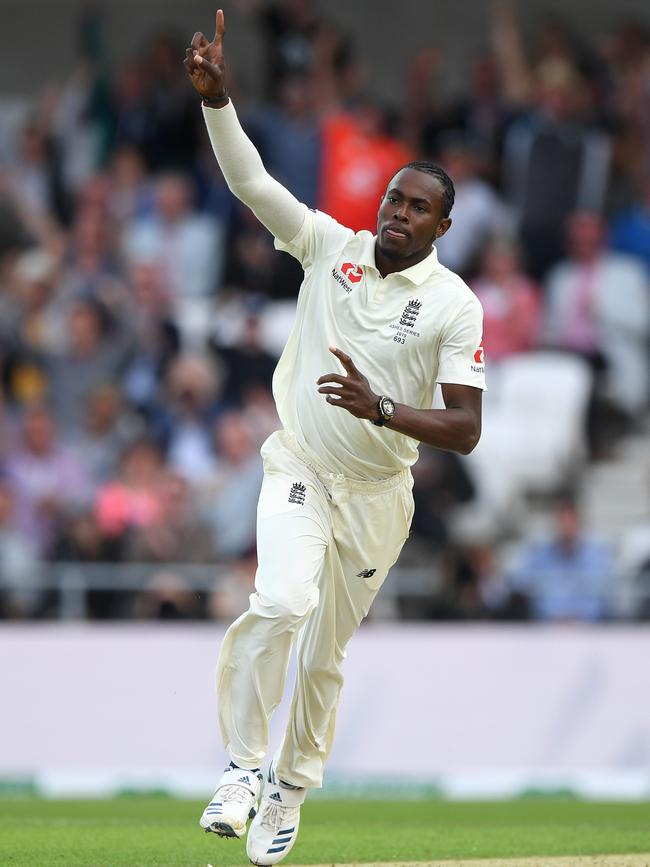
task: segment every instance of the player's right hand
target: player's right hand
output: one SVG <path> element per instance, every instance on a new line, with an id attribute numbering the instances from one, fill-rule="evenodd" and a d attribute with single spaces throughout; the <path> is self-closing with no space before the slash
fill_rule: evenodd
<path id="1" fill-rule="evenodd" d="M 194 87 L 204 99 L 217 100 L 225 93 L 225 63 L 223 49 L 223 42 L 225 31 L 225 23 L 223 10 L 219 9 L 216 13 L 216 24 L 214 40 L 210 43 L 202 32 L 195 33 L 192 39 L 190 47 L 186 50 L 184 65 Z"/>

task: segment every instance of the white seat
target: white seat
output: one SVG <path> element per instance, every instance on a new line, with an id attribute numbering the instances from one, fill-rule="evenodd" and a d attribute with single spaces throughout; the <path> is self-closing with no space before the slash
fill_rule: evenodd
<path id="1" fill-rule="evenodd" d="M 622 616 L 633 617 L 642 605 L 647 604 L 650 597 L 650 570 L 648 566 L 650 562 L 650 521 L 631 527 L 621 536 L 618 549 L 619 603 L 617 613 Z"/>
<path id="2" fill-rule="evenodd" d="M 550 493 L 560 488 L 583 463 L 586 455 L 585 420 L 592 380 L 591 369 L 582 359 L 561 353 L 541 351 L 513 356 L 501 362 L 495 380 L 497 392 L 485 407 L 482 439 L 469 461 L 479 476 L 488 479 L 501 490 L 501 499 L 507 494 L 516 503 L 513 490 Z"/>

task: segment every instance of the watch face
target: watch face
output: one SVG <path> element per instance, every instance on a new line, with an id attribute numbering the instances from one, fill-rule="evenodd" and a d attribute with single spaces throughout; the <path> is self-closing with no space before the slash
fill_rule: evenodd
<path id="1" fill-rule="evenodd" d="M 382 415 L 386 418 L 392 418 L 395 413 L 395 404 L 391 399 L 387 397 L 383 397 L 380 403 L 380 407 Z"/>

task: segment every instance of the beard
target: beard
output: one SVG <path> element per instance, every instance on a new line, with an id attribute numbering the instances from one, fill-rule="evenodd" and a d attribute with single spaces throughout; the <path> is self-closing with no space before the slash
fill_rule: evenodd
<path id="1" fill-rule="evenodd" d="M 387 259 L 391 261 L 399 261 L 403 259 L 409 258 L 412 254 L 412 252 L 406 252 L 395 249 L 387 249 L 380 243 L 378 243 L 379 250 L 383 256 Z"/>

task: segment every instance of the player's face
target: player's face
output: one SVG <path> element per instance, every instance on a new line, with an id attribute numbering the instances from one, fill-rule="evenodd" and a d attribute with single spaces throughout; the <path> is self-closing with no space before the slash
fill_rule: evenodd
<path id="1" fill-rule="evenodd" d="M 428 254 L 434 241 L 446 232 L 452 221 L 448 218 L 442 218 L 442 201 L 443 189 L 439 180 L 433 176 L 417 170 L 406 168 L 397 173 L 390 181 L 386 192 L 381 202 L 378 214 L 377 235 L 379 249 L 383 255 L 390 259 L 412 259 L 422 253 Z"/>

